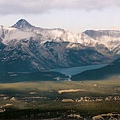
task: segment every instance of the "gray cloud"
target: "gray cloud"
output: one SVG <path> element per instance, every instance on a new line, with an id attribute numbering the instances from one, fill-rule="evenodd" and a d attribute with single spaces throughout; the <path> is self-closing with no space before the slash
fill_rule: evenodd
<path id="1" fill-rule="evenodd" d="M 119 8 L 120 4 L 120 0 L 0 0 L 0 14 L 5 14 L 3 15 L 10 14 L 38 14 L 48 12 L 53 9 L 78 9 L 89 10 L 100 9 L 109 7 L 114 6 L 118 6 Z"/>

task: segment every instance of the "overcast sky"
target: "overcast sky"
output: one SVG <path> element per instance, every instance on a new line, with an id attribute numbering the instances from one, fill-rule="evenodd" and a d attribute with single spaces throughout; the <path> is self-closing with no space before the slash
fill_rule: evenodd
<path id="1" fill-rule="evenodd" d="M 83 31 L 87 29 L 110 29 L 114 28 L 115 29 L 119 29 L 120 27 L 120 0 L 0 0 L 0 24 L 6 26 L 10 26 L 12 25 L 20 19 L 23 18 L 30 22 L 33 25 L 45 28 L 61 28 L 75 32 L 79 32 Z"/>

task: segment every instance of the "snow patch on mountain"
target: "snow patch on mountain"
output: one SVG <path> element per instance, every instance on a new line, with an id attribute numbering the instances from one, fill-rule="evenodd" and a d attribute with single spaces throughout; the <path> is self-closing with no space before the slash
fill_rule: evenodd
<path id="1" fill-rule="evenodd" d="M 16 40 L 17 41 L 23 39 L 31 39 L 29 38 L 34 37 L 37 35 L 35 33 L 31 32 L 25 32 L 20 30 L 16 28 L 10 27 L 1 26 L 0 29 L 0 34 L 2 41 L 4 44 L 8 44 L 11 40 Z"/>
<path id="2" fill-rule="evenodd" d="M 96 40 L 98 44 L 102 44 L 106 46 L 110 51 L 114 51 L 113 50 L 120 45 L 120 31 L 116 30 L 100 30 L 96 31 L 92 30 L 88 30 L 84 32 L 86 34 L 92 38 L 93 38 L 95 42 Z"/>
<path id="3" fill-rule="evenodd" d="M 114 51 L 115 48 L 119 46 L 120 42 L 120 31 L 116 30 L 96 30 L 98 31 L 92 30 L 86 30 L 85 32 L 81 33 L 74 33 L 67 31 L 66 31 L 63 29 L 58 28 L 50 29 L 44 29 L 40 27 L 36 27 L 27 22 L 26 20 L 22 19 L 20 20 L 16 23 L 16 24 L 11 27 L 14 27 L 20 29 L 27 32 L 31 32 L 42 35 L 43 36 L 44 36 L 43 42 L 44 41 L 48 40 L 49 41 L 62 42 L 79 43 L 85 46 L 90 47 L 96 47 L 96 45 L 103 45 L 107 47 L 110 51 Z"/>

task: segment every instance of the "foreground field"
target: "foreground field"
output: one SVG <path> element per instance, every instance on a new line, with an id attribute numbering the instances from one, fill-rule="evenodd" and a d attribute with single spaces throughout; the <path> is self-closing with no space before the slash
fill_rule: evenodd
<path id="1" fill-rule="evenodd" d="M 114 113 L 119 114 L 120 110 L 120 80 L 107 80 L 103 81 L 85 81 L 75 82 L 71 81 L 51 82 L 26 82 L 18 83 L 0 84 L 0 118 L 3 119 L 3 118 L 10 119 L 48 119 L 52 118 L 61 119 L 75 118 L 76 119 L 92 119 L 94 115 L 95 116 L 101 114 Z"/>

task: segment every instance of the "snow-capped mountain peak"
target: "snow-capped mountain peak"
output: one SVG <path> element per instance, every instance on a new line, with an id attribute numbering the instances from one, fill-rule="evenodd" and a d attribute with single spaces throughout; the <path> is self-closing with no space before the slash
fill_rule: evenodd
<path id="1" fill-rule="evenodd" d="M 25 29 L 35 27 L 33 26 L 29 23 L 29 22 L 24 19 L 20 19 L 17 23 L 12 26 L 13 27 L 20 29 Z"/>

